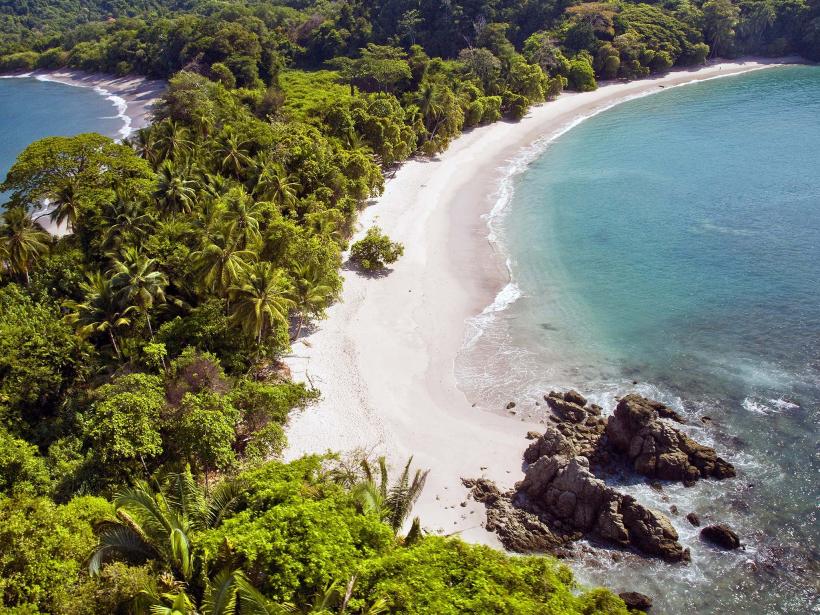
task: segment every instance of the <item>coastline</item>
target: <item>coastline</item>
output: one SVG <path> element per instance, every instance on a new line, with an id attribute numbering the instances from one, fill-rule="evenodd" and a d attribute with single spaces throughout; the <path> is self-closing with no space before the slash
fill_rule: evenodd
<path id="1" fill-rule="evenodd" d="M 432 470 L 414 513 L 420 516 L 426 530 L 442 534 L 457 533 L 466 540 L 500 546 L 495 536 L 483 530 L 483 506 L 469 499 L 459 478 L 487 477 L 504 489 L 519 480 L 526 433 L 541 426 L 471 405 L 457 385 L 452 364 L 465 339 L 468 320 L 483 311 L 510 279 L 498 246 L 488 240 L 488 227 L 484 217 L 499 205 L 499 186 L 526 150 L 534 151 L 586 118 L 625 101 L 671 87 L 780 65 L 785 62 L 746 60 L 675 72 L 651 79 L 604 85 L 594 92 L 562 94 L 558 99 L 533 108 L 521 122 L 491 124 L 465 133 L 436 158 L 408 160 L 387 183 L 384 193 L 360 215 L 360 235 L 374 223 L 405 246 L 405 253 L 386 277 L 368 278 L 346 269 L 342 300 L 328 309 L 328 317 L 293 345 L 293 352 L 286 360 L 295 378 L 317 386 L 323 394 L 318 403 L 290 418 L 286 459 L 333 450 L 343 452 L 359 449 L 386 455 L 395 467 L 414 454 L 414 466 Z"/>
<path id="2" fill-rule="evenodd" d="M 150 80 L 142 76 L 130 75 L 119 77 L 101 73 L 90 73 L 79 70 L 68 69 L 38 70 L 29 72 L 3 75 L 2 78 L 32 78 L 77 87 L 90 88 L 111 102 L 117 110 L 117 115 L 124 123 L 119 132 L 119 139 L 127 138 L 131 133 L 150 124 L 153 104 L 167 87 L 167 82 L 160 80 Z M 58 225 L 52 222 L 46 215 L 38 221 L 53 236 L 61 237 L 69 232 L 66 224 Z M 33 214 L 37 217 L 45 213 L 47 207 Z"/>

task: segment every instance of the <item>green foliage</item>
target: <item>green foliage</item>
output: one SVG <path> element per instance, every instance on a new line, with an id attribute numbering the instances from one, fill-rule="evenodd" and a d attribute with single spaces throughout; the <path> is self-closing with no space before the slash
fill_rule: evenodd
<path id="1" fill-rule="evenodd" d="M 601 596 L 583 593 L 579 596 L 574 595 L 572 576 L 568 568 L 544 557 L 510 557 L 484 546 L 468 545 L 457 540 L 434 537 L 428 537 L 412 547 L 392 551 L 365 564 L 359 574 L 353 606 L 359 605 L 362 598 L 376 596 L 384 598 L 390 613 L 433 613 L 450 614 L 473 613 L 477 614 L 492 613 L 539 614 L 556 613 L 597 613 L 626 614 L 627 610 L 618 598 L 607 593 L 604 601 Z"/>
<path id="2" fill-rule="evenodd" d="M 239 413 L 226 397 L 208 392 L 203 392 L 198 394 L 186 393 L 182 399 L 180 410 L 182 418 L 180 424 L 175 428 L 176 438 L 183 453 L 195 467 L 199 468 L 207 474 L 211 470 L 227 470 L 235 463 L 235 454 L 233 448 L 236 427 L 239 420 Z"/>
<path id="3" fill-rule="evenodd" d="M 285 466 L 273 462 L 241 476 L 248 486 L 249 497 L 243 509 L 217 529 L 209 532 L 203 537 L 206 554 L 215 558 L 226 538 L 246 563 L 244 567 L 250 579 L 261 579 L 260 589 L 277 600 L 307 601 L 315 592 L 337 579 L 346 579 L 355 572 L 358 562 L 393 545 L 393 532 L 375 516 L 357 514 L 352 498 L 344 490 L 317 477 L 321 462 L 313 457 Z"/>
<path id="4" fill-rule="evenodd" d="M 92 497 L 79 497 L 60 507 L 46 498 L 27 497 L 9 498 L 0 496 L 0 568 L 0 604 L 5 607 L 26 607 L 54 613 L 65 612 L 63 606 L 69 597 L 72 589 L 79 581 L 84 562 L 96 541 L 92 529 L 95 524 L 111 514 L 111 509 L 105 500 Z"/>
<path id="5" fill-rule="evenodd" d="M 374 271 L 382 269 L 387 265 L 396 262 L 403 253 L 404 249 L 400 243 L 393 242 L 377 227 L 371 227 L 366 233 L 364 238 L 354 243 L 351 247 L 351 259 L 366 271 Z"/>
<path id="6" fill-rule="evenodd" d="M 94 391 L 90 406 L 80 419 L 83 431 L 93 455 L 102 463 L 115 467 L 127 467 L 133 470 L 161 453 L 163 449 L 160 431 L 160 419 L 165 403 L 164 391 L 160 377 L 141 374 L 129 374 L 115 379 Z"/>
<path id="7" fill-rule="evenodd" d="M 0 289 L 0 418 L 12 432 L 23 433 L 30 437 L 46 436 L 49 426 L 44 420 L 54 417 L 65 398 L 87 375 L 89 367 L 89 347 L 76 337 L 70 327 L 61 321 L 59 309 L 47 303 L 36 303 L 15 284 Z"/>
<path id="8" fill-rule="evenodd" d="M 4 429 L 0 427 L 0 498 L 4 495 L 13 497 L 47 495 L 51 492 L 53 485 L 44 460 L 39 454 L 37 448 L 23 440 L 12 436 Z"/>
<path id="9" fill-rule="evenodd" d="M 595 73 L 589 60 L 584 57 L 578 57 L 570 61 L 568 76 L 568 88 L 581 92 L 594 90 L 598 87 L 595 78 Z"/>

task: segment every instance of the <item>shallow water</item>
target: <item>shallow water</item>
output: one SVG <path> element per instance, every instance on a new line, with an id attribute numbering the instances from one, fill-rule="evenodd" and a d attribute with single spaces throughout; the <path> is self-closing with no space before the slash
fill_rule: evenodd
<path id="1" fill-rule="evenodd" d="M 557 139 L 513 181 L 514 197 L 493 230 L 509 257 L 514 286 L 505 289 L 506 297 L 521 296 L 505 309 L 480 317 L 457 364 L 457 376 L 468 397 L 498 408 L 514 398 L 526 415 L 538 418 L 543 408 L 534 403 L 549 388 L 574 386 L 611 411 L 616 394 L 633 389 L 676 406 L 692 419 L 687 429 L 695 438 L 710 443 L 739 468 L 738 479 L 722 482 L 706 481 L 691 489 L 666 484 L 662 495 L 639 483 L 623 487 L 662 511 L 676 505 L 681 514 L 670 516 L 694 558 L 688 567 L 628 559 L 614 564 L 608 554 L 591 558 L 578 569 L 583 580 L 653 594 L 659 612 L 738 613 L 795 613 L 820 611 L 817 508 L 819 500 L 818 410 L 820 406 L 820 67 L 783 67 L 676 88 L 626 103 L 587 120 Z M 725 554 L 705 546 L 683 517 L 693 509 L 707 522 L 726 521 L 736 528 L 747 549 Z M 714 420 L 704 427 L 699 418 L 705 414 Z"/>
<path id="2" fill-rule="evenodd" d="M 90 88 L 69 86 L 59 83 L 43 81 L 30 77 L 18 78 L 0 78 L 0 180 L 2 180 L 20 152 L 33 141 L 49 136 L 68 136 L 86 132 L 97 132 L 112 137 L 119 137 L 124 123 L 116 102 Z M 4 200 L 0 193 L 0 203 Z"/>

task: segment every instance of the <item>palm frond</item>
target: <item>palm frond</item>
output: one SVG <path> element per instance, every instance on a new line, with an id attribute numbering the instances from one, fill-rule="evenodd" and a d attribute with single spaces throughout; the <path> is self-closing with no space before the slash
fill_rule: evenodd
<path id="1" fill-rule="evenodd" d="M 108 522 L 101 527 L 99 534 L 99 541 L 90 558 L 88 564 L 89 574 L 98 575 L 104 563 L 116 559 L 124 559 L 135 562 L 140 562 L 153 558 L 158 555 L 155 549 L 137 532 L 125 525 L 113 522 Z"/>
<path id="2" fill-rule="evenodd" d="M 237 589 L 235 572 L 228 568 L 224 568 L 209 582 L 205 594 L 203 601 L 202 610 L 203 615 L 232 615 L 236 612 L 237 602 Z"/>
<path id="3" fill-rule="evenodd" d="M 234 510 L 240 499 L 247 489 L 247 485 L 243 482 L 238 480 L 224 480 L 217 485 L 212 491 L 207 503 L 207 507 L 205 520 L 208 528 L 214 528 L 218 526 L 226 516 Z"/>

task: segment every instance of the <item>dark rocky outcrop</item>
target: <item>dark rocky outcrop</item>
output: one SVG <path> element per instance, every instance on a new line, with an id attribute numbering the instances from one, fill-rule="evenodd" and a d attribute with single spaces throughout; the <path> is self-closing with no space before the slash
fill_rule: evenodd
<path id="1" fill-rule="evenodd" d="M 463 479 L 463 484 L 470 489 L 474 499 L 485 504 L 487 511 L 486 529 L 496 533 L 504 546 L 511 551 L 522 553 L 543 553 L 547 552 L 561 556 L 563 546 L 582 537 L 581 532 L 569 533 L 554 531 L 542 522 L 535 514 L 514 506 L 512 502 L 512 493 L 501 493 L 493 482 L 486 479 Z"/>
<path id="2" fill-rule="evenodd" d="M 665 515 L 642 505 L 632 497 L 617 491 L 595 475 L 598 470 L 608 471 L 615 461 L 627 461 L 639 473 L 654 478 L 690 482 L 703 477 L 725 478 L 734 475 L 734 468 L 718 456 L 713 449 L 699 444 L 667 423 L 664 419 L 684 423 L 683 418 L 670 408 L 637 395 L 628 395 L 620 400 L 613 416 L 604 419 L 600 407 L 590 403 L 578 392 L 551 392 L 543 397 L 553 413 L 543 435 L 528 433 L 527 438 L 532 440 L 524 453 L 525 477 L 511 491 L 501 493 L 494 483 L 483 479 L 463 481 L 477 500 L 487 507 L 487 529 L 497 533 L 505 547 L 516 552 L 549 552 L 560 555 L 565 554 L 567 544 L 584 536 L 674 562 L 689 560 L 689 551 L 680 544 L 677 533 Z M 695 526 L 698 517 L 692 513 L 686 517 Z"/>
<path id="3" fill-rule="evenodd" d="M 650 610 L 652 606 L 652 599 L 647 595 L 637 592 L 623 592 L 618 594 L 628 608 L 644 612 L 646 612 Z"/>
<path id="4" fill-rule="evenodd" d="M 700 533 L 701 538 L 707 541 L 725 549 L 730 550 L 736 549 L 740 547 L 740 541 L 738 535 L 728 526 L 724 524 L 717 524 L 704 527 Z"/>
<path id="5" fill-rule="evenodd" d="M 688 554 L 678 542 L 678 535 L 666 517 L 641 505 L 630 496 L 619 493 L 594 476 L 589 470 L 589 460 L 582 456 L 555 455 L 551 457 L 543 456 L 527 468 L 524 480 L 518 484 L 514 503 L 536 514 L 550 526 L 565 532 L 579 531 L 623 547 L 632 547 L 644 553 L 662 558 L 668 561 L 688 560 Z"/>
<path id="6" fill-rule="evenodd" d="M 686 517 L 690 524 L 695 527 L 699 527 L 701 523 L 699 516 L 694 512 L 690 512 Z"/>
<path id="7" fill-rule="evenodd" d="M 606 432 L 608 446 L 626 456 L 632 464 L 635 471 L 646 476 L 669 480 L 681 480 L 689 484 L 700 478 L 711 477 L 721 479 L 736 476 L 734 467 L 718 456 L 712 448 L 699 444 L 686 435 L 660 420 L 656 403 L 633 393 L 620 400 L 613 415 L 607 423 Z"/>

